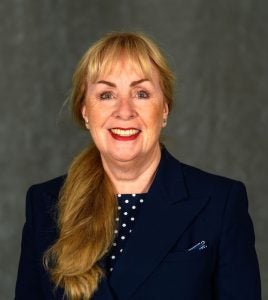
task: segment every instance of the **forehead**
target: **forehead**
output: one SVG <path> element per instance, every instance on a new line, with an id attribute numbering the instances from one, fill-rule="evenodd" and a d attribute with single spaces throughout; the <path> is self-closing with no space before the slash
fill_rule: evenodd
<path id="1" fill-rule="evenodd" d="M 150 78 L 152 74 L 156 69 L 149 56 L 148 53 L 141 51 L 136 51 L 132 49 L 128 51 L 125 49 L 105 49 L 105 50 L 92 56 L 91 57 L 88 62 L 87 71 L 87 80 L 94 84 L 100 76 L 106 76 L 114 71 L 115 67 L 123 69 L 130 68 L 140 75 Z"/>
<path id="2" fill-rule="evenodd" d="M 121 78 L 123 76 L 132 80 L 148 79 L 150 81 L 155 84 L 159 83 L 159 76 L 158 71 L 154 65 L 150 62 L 146 64 L 146 66 L 140 64 L 139 62 L 128 59 L 124 57 L 120 57 L 119 59 L 107 65 L 101 69 L 99 73 L 96 77 L 95 82 L 105 79 L 110 79 L 115 80 Z"/>

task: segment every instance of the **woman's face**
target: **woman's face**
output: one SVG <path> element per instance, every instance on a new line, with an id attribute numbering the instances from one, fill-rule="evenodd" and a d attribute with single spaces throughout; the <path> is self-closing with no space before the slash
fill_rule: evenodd
<path id="1" fill-rule="evenodd" d="M 161 129 L 163 126 L 163 119 L 167 118 L 168 110 L 160 85 L 158 72 L 153 66 L 152 79 L 147 78 L 129 63 L 122 58 L 113 67 L 111 73 L 100 76 L 95 83 L 88 83 L 84 103 L 82 107 L 82 114 L 84 118 L 88 123 L 87 127 L 90 131 L 92 137 L 103 158 L 107 160 L 125 162 L 148 156 L 149 158 L 152 153 L 159 148 L 159 138 Z"/>

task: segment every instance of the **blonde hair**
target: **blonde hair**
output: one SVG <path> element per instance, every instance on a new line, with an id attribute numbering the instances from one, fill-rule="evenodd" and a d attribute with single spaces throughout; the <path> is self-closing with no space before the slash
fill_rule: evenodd
<path id="1" fill-rule="evenodd" d="M 115 220 L 117 216 L 117 201 L 114 188 L 103 168 L 98 148 L 94 145 L 85 150 L 75 158 L 69 169 L 66 180 L 60 192 L 58 206 L 58 222 L 59 236 L 55 243 L 44 253 L 44 265 L 49 272 L 55 285 L 63 288 L 68 299 L 90 299 L 98 287 L 100 281 L 106 274 L 98 263 L 110 249 L 114 239 L 114 231 L 117 227 Z M 73 117 L 81 127 L 85 128 L 84 121 L 81 114 L 81 108 L 85 95 L 87 82 L 95 82 L 101 74 L 109 72 L 116 61 L 123 55 L 128 58 L 131 63 L 146 75 L 150 76 L 153 65 L 158 71 L 162 90 L 170 111 L 173 103 L 173 75 L 159 49 L 152 40 L 139 33 L 124 32 L 122 33 L 110 33 L 98 41 L 85 53 L 77 67 L 73 77 L 73 87 L 71 95 L 71 110 Z"/>

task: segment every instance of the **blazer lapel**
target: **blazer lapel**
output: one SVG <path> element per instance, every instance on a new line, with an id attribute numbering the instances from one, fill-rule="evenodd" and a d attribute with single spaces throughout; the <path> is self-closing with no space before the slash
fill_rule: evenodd
<path id="1" fill-rule="evenodd" d="M 209 198 L 189 198 L 183 178 L 182 169 L 180 163 L 176 160 L 164 149 L 155 179 L 150 189 L 136 222 L 137 222 L 133 231 L 126 244 L 124 251 L 118 259 L 110 278 L 110 286 L 116 295 L 121 300 L 128 299 L 130 296 L 157 266 L 169 251 L 207 202 Z"/>

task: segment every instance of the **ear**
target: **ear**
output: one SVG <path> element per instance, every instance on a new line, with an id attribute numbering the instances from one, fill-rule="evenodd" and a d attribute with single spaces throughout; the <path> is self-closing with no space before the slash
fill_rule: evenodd
<path id="1" fill-rule="evenodd" d="M 81 108 L 81 113 L 83 118 L 85 122 L 85 126 L 88 130 L 89 128 L 89 120 L 87 114 L 87 109 L 85 104 L 83 104 Z"/>
<path id="2" fill-rule="evenodd" d="M 168 105 L 165 101 L 164 103 L 163 112 L 163 119 L 162 128 L 166 127 L 167 123 L 167 119 L 169 111 Z"/>
<path id="3" fill-rule="evenodd" d="M 169 112 L 168 104 L 165 102 L 164 103 L 163 114 L 163 118 L 166 119 L 167 119 Z"/>
<path id="4" fill-rule="evenodd" d="M 88 123 L 87 110 L 86 106 L 84 103 L 81 107 L 81 112 L 82 116 L 86 123 Z"/>

